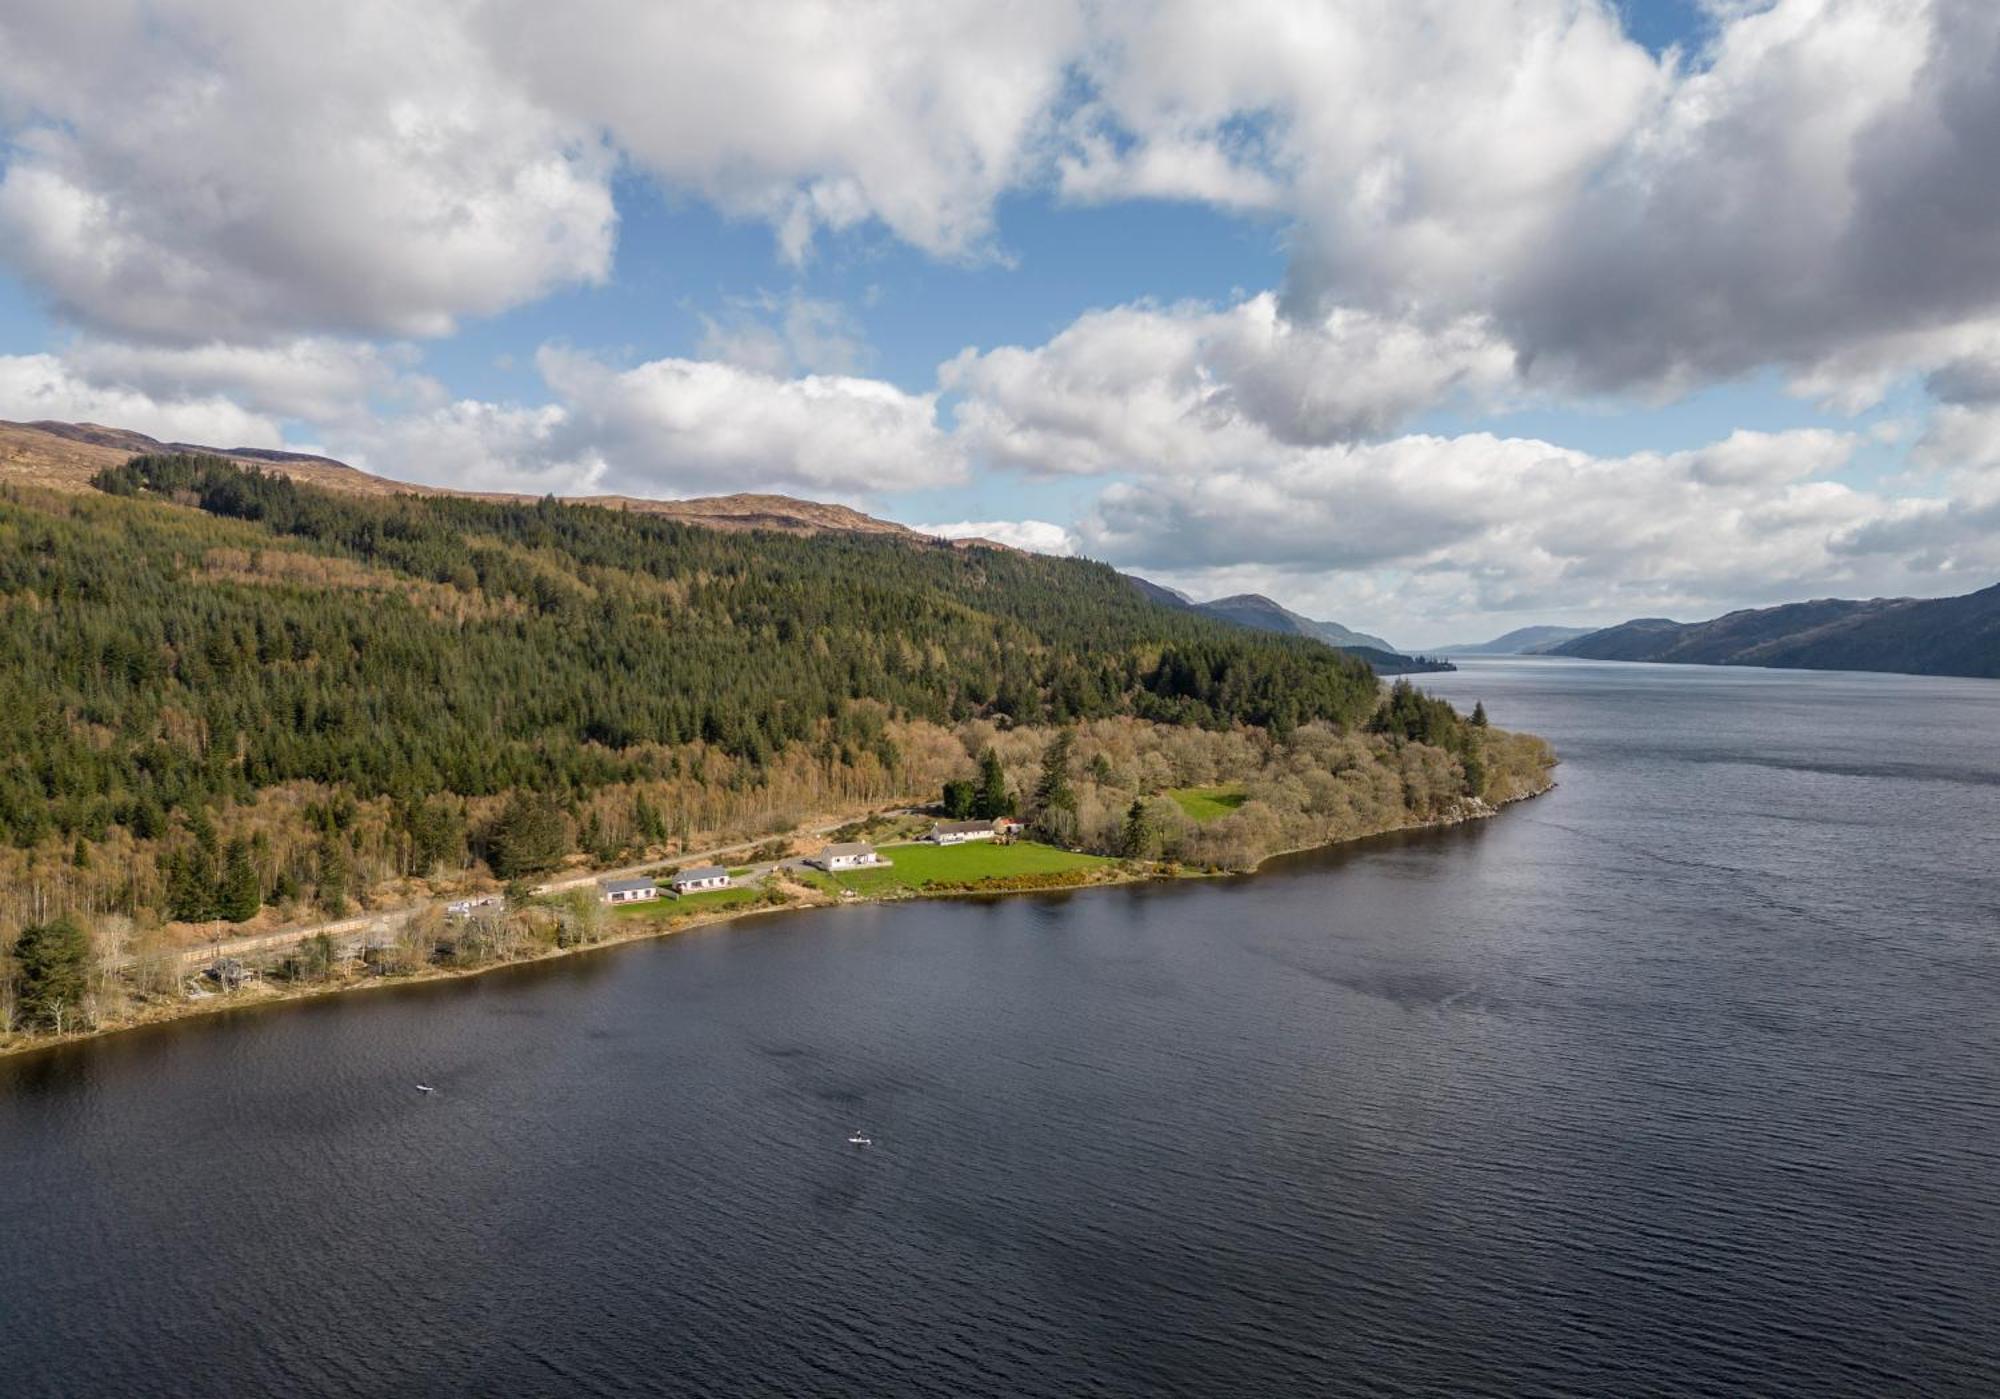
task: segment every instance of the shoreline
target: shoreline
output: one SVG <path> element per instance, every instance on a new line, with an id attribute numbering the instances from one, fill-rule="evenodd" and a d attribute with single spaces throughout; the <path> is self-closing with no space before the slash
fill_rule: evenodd
<path id="1" fill-rule="evenodd" d="M 1249 869 L 1174 869 L 1156 863 L 1147 869 L 1117 868 L 1071 883 L 1038 888 L 952 888 L 931 892 L 905 891 L 874 897 L 832 898 L 720 909 L 671 923 L 634 917 L 631 927 L 576 946 L 546 948 L 529 955 L 464 967 L 428 966 L 416 971 L 278 989 L 263 980 L 251 994 L 218 992 L 204 998 L 145 1004 L 138 1013 L 89 1030 L 58 1036 L 24 1036 L 0 1045 L 0 1059 L 65 1048 L 130 1032 L 233 1011 L 283 1007 L 297 1003 L 378 990 L 466 979 L 506 969 L 534 965 L 770 915 L 938 899 L 999 898 L 1057 894 L 1136 884 L 1254 876 L 1272 859 L 1347 846 L 1392 835 L 1445 830 L 1498 816 L 1508 807 L 1543 796 L 1558 785 L 1552 777 L 1544 785 L 1493 804 L 1481 802 L 1452 816 L 1390 827 L 1340 839 L 1273 850 L 1262 854 Z"/>

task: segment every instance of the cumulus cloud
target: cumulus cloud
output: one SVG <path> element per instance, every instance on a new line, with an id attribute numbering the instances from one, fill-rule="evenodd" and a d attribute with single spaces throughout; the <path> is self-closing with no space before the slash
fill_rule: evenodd
<path id="1" fill-rule="evenodd" d="M 276 447 L 282 445 L 282 432 L 273 418 L 249 411 L 221 394 L 186 394 L 158 397 L 142 390 L 93 382 L 52 354 L 0 356 L 0 416 L 18 421 L 50 420 L 90 422 L 138 431 L 165 440 L 231 446 Z"/>
<path id="2" fill-rule="evenodd" d="M 752 491 L 868 496 L 911 487 L 952 484 L 964 480 L 964 462 L 937 424 L 935 394 L 911 394 L 883 381 L 835 375 L 782 378 L 717 362 L 662 358 L 621 371 L 587 354 L 551 347 L 538 354 L 538 367 L 568 416 L 556 440 L 566 455 L 597 462 L 606 488 L 647 494 Z"/>
<path id="3" fill-rule="evenodd" d="M 993 201 L 1034 174 L 1038 148 L 1087 31 L 1083 7 L 1071 0 L 1031 0 L 1001 7 L 970 0 L 930 0 L 906 5 L 754 0 L 663 6 L 620 0 L 581 0 L 557 8 L 531 0 L 493 0 L 475 20 L 490 46 L 540 101 L 600 123 L 639 165 L 676 186 L 695 189 L 729 212 L 770 220 L 790 258 L 803 259 L 817 234 L 877 219 L 898 237 L 931 253 L 953 257 L 979 251 L 991 230 Z"/>
<path id="4" fill-rule="evenodd" d="M 440 396 L 437 384 L 413 372 L 417 357 L 408 347 L 385 347 L 366 342 L 309 336 L 265 346 L 222 343 L 175 346 L 86 339 L 66 348 L 62 357 L 69 371 L 92 384 L 158 398 L 225 397 L 257 413 L 327 424 L 368 414 L 378 395 L 406 403 Z"/>
<path id="5" fill-rule="evenodd" d="M 1424 435 L 1279 453 L 1260 468 L 1110 485 L 1079 529 L 1083 550 L 1207 593 L 1233 582 L 1338 609 L 1369 591 L 1385 624 L 1424 626 L 1443 616 L 1548 614 L 1605 620 L 1652 612 L 1702 613 L 1819 592 L 1945 591 L 1982 585 L 2000 566 L 2000 533 L 1991 530 L 2000 491 L 1925 498 L 1858 489 L 1828 478 L 1847 463 L 1855 438 L 1811 429 L 1775 434 L 1742 433 L 1694 451 L 1603 457 L 1533 440 L 1473 434 L 1447 438 Z"/>
<path id="6" fill-rule="evenodd" d="M 610 157 L 588 124 L 538 105 L 495 67 L 463 23 L 468 5 L 311 4 L 301 0 L 186 0 L 175 5 L 14 6 L 0 20 L 0 115 L 12 128 L 12 147 L 0 185 L 0 255 L 77 321 L 120 335 L 196 343 L 339 331 L 421 337 L 448 332 L 460 316 L 494 312 L 568 282 L 598 281 L 608 274 L 615 222 L 608 180 Z"/>
<path id="7" fill-rule="evenodd" d="M 1062 525 L 1047 521 L 1029 519 L 1009 521 L 962 521 L 946 523 L 915 524 L 910 527 L 925 534 L 948 539 L 985 539 L 1027 552 L 1065 556 L 1077 554 L 1079 542 L 1073 531 Z"/>
<path id="8" fill-rule="evenodd" d="M 109 334 L 196 343 L 338 333 L 428 336 L 566 284 L 608 276 L 615 223 L 608 178 L 615 159 L 774 229 L 788 257 L 804 259 L 819 233 L 872 223 L 939 257 L 992 252 L 996 201 L 1026 187 L 1079 199 L 1178 198 L 1283 219 L 1293 253 L 1283 307 L 1314 334 L 1336 313 L 1430 328 L 1474 324 L 1552 390 L 1670 392 L 1775 363 L 1817 396 L 1852 408 L 1899 375 L 1941 363 L 1954 328 L 2000 315 L 2000 10 L 1979 0 L 1789 0 L 1712 6 L 1712 36 L 1698 52 L 1651 55 L 1624 33 L 1611 0 L 1327 5 L 1294 0 L 1025 3 L 644 5 L 630 0 L 460 0 L 429 6 L 182 0 L 165 6 L 20 7 L 0 21 L 0 117 L 12 145 L 0 186 L 0 250 L 70 316 Z M 773 340 L 734 335 L 730 356 L 774 373 Z M 794 361 L 787 367 L 852 372 L 855 365 Z"/>
<path id="9" fill-rule="evenodd" d="M 1504 391 L 1512 376 L 1512 353 L 1477 321 L 1464 318 L 1433 328 L 1339 308 L 1308 324 L 1284 318 L 1273 295 L 1264 293 L 1227 308 L 1129 306 L 1085 315 L 1042 346 L 964 352 L 941 370 L 942 383 L 962 394 L 956 424 L 970 449 L 995 462 L 1052 473 L 1197 470 L 1231 465 L 1278 445 L 1320 444 L 1382 431 L 1456 393 L 1489 398 Z"/>

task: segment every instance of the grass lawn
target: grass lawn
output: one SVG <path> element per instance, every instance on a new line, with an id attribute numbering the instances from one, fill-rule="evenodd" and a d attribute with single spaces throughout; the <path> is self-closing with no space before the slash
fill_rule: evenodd
<path id="1" fill-rule="evenodd" d="M 1248 795 L 1240 785 L 1231 784 L 1218 786 L 1177 789 L 1170 789 L 1166 794 L 1174 800 L 1188 816 L 1198 822 L 1204 823 L 1218 819 L 1241 807 Z"/>
<path id="2" fill-rule="evenodd" d="M 1008 846 L 981 841 L 943 847 L 927 844 L 911 844 L 880 847 L 883 857 L 894 862 L 893 867 L 844 871 L 828 880 L 867 897 L 939 884 L 952 885 L 1095 869 L 1117 863 L 1104 857 L 1064 851 L 1034 842 L 1018 841 Z"/>
<path id="3" fill-rule="evenodd" d="M 761 886 L 739 886 L 684 895 L 677 897 L 664 896 L 656 900 L 612 906 L 613 916 L 624 917 L 649 915 L 663 919 L 759 901 L 764 895 Z"/>

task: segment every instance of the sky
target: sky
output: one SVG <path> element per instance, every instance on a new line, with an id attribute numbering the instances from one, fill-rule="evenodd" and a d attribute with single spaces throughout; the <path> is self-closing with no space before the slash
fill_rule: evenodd
<path id="1" fill-rule="evenodd" d="M 0 419 L 92 420 L 179 441 L 318 450 L 392 478 L 473 489 L 688 496 L 763 489 L 849 504 L 930 530 L 1101 559 L 1204 598 L 1249 590 L 1417 649 L 1534 624 L 1701 617 L 1811 596 L 1953 595 L 2000 582 L 2000 8 L 1985 0 L 1126 0 L 572 1 L 81 1 L 0 9 Z"/>

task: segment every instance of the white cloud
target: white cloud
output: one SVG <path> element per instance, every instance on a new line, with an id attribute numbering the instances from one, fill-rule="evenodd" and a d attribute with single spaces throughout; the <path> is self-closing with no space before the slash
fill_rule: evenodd
<path id="1" fill-rule="evenodd" d="M 1086 473 L 1212 469 L 1254 458 L 1273 444 L 1318 444 L 1378 432 L 1457 393 L 1490 399 L 1512 379 L 1512 354 L 1476 321 L 1462 319 L 1431 329 L 1341 308 L 1310 324 L 1286 320 L 1270 293 L 1225 308 L 1130 306 L 1086 314 L 1041 347 L 967 351 L 942 368 L 941 382 L 965 395 L 957 411 L 958 429 L 972 450 L 990 460 L 1041 472 Z"/>
<path id="2" fill-rule="evenodd" d="M 226 397 L 256 412 L 323 424 L 368 415 L 378 394 L 406 401 L 433 398 L 441 394 L 435 383 L 411 372 L 417 359 L 408 347 L 383 347 L 371 343 L 315 337 L 257 346 L 216 342 L 182 347 L 86 339 L 66 348 L 62 358 L 72 373 L 95 384 L 163 398 Z"/>
<path id="3" fill-rule="evenodd" d="M 912 524 L 911 528 L 925 534 L 947 539 L 985 539 L 1027 552 L 1065 556 L 1077 554 L 1079 542 L 1074 532 L 1062 525 L 1046 521 L 1029 519 L 1010 521 L 962 521 L 946 523 Z"/>
<path id="4" fill-rule="evenodd" d="M 614 222 L 606 155 L 588 125 L 537 105 L 497 71 L 463 25 L 468 4 L 404 5 L 375 0 L 329 6 L 294 0 L 188 0 L 170 5 L 14 6 L 0 20 L 0 116 L 13 125 L 13 148 L 0 184 L 0 254 L 73 318 L 116 334 L 195 344 L 337 330 L 418 337 L 446 333 L 460 316 L 494 312 L 568 282 L 601 280 L 609 270 Z"/>
<path id="5" fill-rule="evenodd" d="M 1207 595 L 1247 587 L 1351 621 L 1436 636 L 1443 618 L 1526 616 L 1612 620 L 1643 614 L 1711 615 L 1726 608 L 1825 593 L 1949 592 L 1982 586 L 2000 565 L 2000 476 L 1959 479 L 1951 495 L 1931 500 L 1856 488 L 1825 478 L 1845 465 L 1857 442 L 1850 436 L 1811 429 L 1777 434 L 1740 433 L 1696 451 L 1601 457 L 1528 439 L 1423 436 L 1277 452 L 1258 468 L 1112 484 L 1079 529 L 1085 551 Z"/>
<path id="6" fill-rule="evenodd" d="M 98 384 L 76 373 L 58 357 L 46 354 L 0 356 L 0 419 L 19 421 L 51 420 L 89 422 L 137 431 L 168 441 L 185 441 L 224 446 L 276 447 L 282 445 L 281 429 L 271 418 L 249 411 L 219 393 L 157 397 L 136 389 Z"/>
<path id="7" fill-rule="evenodd" d="M 935 395 L 909 394 L 883 381 L 833 375 L 782 378 L 717 362 L 663 359 L 620 370 L 576 351 L 545 347 L 536 362 L 568 416 L 557 443 L 564 455 L 600 463 L 605 489 L 650 494 L 684 494 L 762 490 L 857 497 L 914 487 L 953 484 L 965 479 L 961 456 L 935 423 Z"/>
<path id="8" fill-rule="evenodd" d="M 1086 27 L 1081 5 L 1058 0 L 995 6 L 975 0 L 929 0 L 907 5 L 758 0 L 690 6 L 590 0 L 554 7 L 531 0 L 495 0 L 478 11 L 477 23 L 491 48 L 541 102 L 602 124 L 641 167 L 674 185 L 697 190 L 726 211 L 769 220 L 791 258 L 804 258 L 816 234 L 878 220 L 898 237 L 928 252 L 952 257 L 979 251 L 990 232 L 993 200 L 1033 175 L 1037 148 L 1063 90 L 1065 67 L 1079 53 Z"/>

